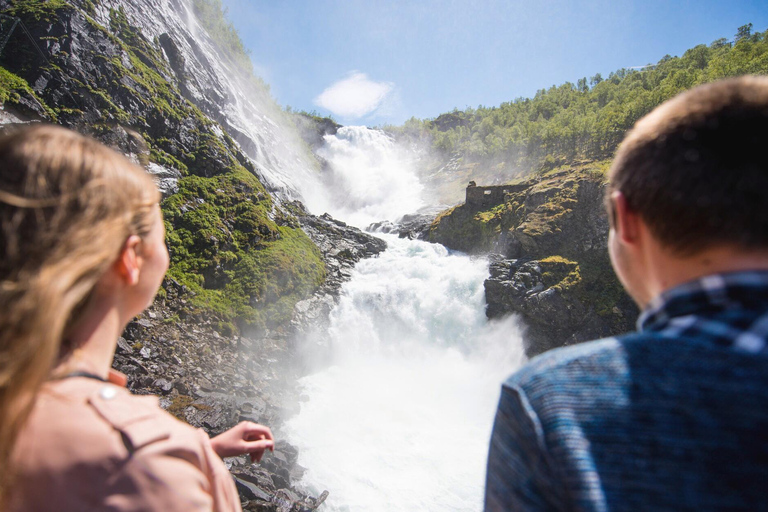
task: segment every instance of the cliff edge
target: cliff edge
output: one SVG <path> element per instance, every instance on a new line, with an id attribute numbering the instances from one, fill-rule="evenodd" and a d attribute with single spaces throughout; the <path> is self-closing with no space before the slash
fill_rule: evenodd
<path id="1" fill-rule="evenodd" d="M 612 335 L 632 329 L 637 315 L 637 309 L 621 287 L 611 268 L 607 251 L 608 221 L 602 204 L 609 161 L 570 163 L 506 185 L 484 187 L 471 183 L 467 189 L 466 202 L 440 214 L 430 226 L 428 239 L 452 249 L 474 254 L 491 254 L 490 276 L 485 285 L 488 318 L 494 318 L 518 313 L 526 324 L 526 352 L 531 356 L 555 347 Z"/>

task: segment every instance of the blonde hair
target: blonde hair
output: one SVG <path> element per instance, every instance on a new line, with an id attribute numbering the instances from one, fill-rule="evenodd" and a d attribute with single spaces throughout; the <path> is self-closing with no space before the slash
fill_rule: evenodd
<path id="1" fill-rule="evenodd" d="M 75 322 L 79 307 L 86 301 L 98 280 L 117 258 L 129 235 L 147 236 L 152 224 L 152 212 L 160 197 L 152 179 L 140 168 L 121 155 L 96 141 L 60 127 L 39 125 L 13 131 L 0 139 L 0 507 L 4 501 L 12 472 L 9 465 L 14 442 L 30 411 L 37 393 L 59 358 L 65 357 L 72 348 L 63 343 L 68 326 Z"/>

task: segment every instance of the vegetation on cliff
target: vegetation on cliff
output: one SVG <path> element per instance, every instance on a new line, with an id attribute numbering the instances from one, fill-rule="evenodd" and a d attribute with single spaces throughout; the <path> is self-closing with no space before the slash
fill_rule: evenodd
<path id="1" fill-rule="evenodd" d="M 506 191 L 499 201 L 482 201 L 483 194 L 473 196 L 478 198 L 444 212 L 431 224 L 428 239 L 451 248 L 471 253 L 494 253 L 518 262 L 533 261 L 537 277 L 533 278 L 530 269 L 512 276 L 491 276 L 496 281 L 491 287 L 486 281 L 486 296 L 489 306 L 488 315 L 495 316 L 515 312 L 523 315 L 529 327 L 529 335 L 536 340 L 528 348 L 531 355 L 566 342 L 578 341 L 606 333 L 616 333 L 630 329 L 636 310 L 612 271 L 607 252 L 608 223 L 602 202 L 609 160 L 595 162 L 581 162 L 541 171 L 507 186 L 479 187 L 480 191 Z M 517 278 L 532 281 L 512 284 L 509 288 L 503 283 Z M 556 294 L 561 299 L 553 299 L 551 295 L 534 299 L 539 292 Z"/>
<path id="2" fill-rule="evenodd" d="M 520 254 L 532 258 L 542 258 L 553 254 L 570 255 L 583 252 L 582 241 L 576 238 L 589 228 L 590 218 L 585 210 L 590 206 L 601 208 L 601 194 L 609 161 L 596 162 L 583 162 L 536 173 L 532 176 L 517 180 L 499 203 L 483 204 L 465 203 L 448 210 L 439 215 L 430 228 L 429 239 L 466 252 L 496 252 L 512 255 Z M 602 227 L 600 219 L 590 219 L 595 228 Z M 578 198 L 588 196 L 591 202 L 589 206 Z"/>
<path id="3" fill-rule="evenodd" d="M 576 159 L 602 160 L 611 156 L 627 130 L 640 118 L 662 102 L 693 86 L 723 78 L 746 74 L 768 74 L 768 31 L 752 34 L 750 24 L 740 28 L 733 43 L 721 38 L 708 45 L 699 45 L 685 52 L 682 57 L 664 56 L 659 62 L 640 69 L 619 69 L 604 79 L 600 74 L 538 91 L 533 98 L 519 98 L 496 107 L 482 106 L 449 112 L 428 120 L 411 119 L 402 126 L 388 128 L 404 136 L 429 140 L 434 148 L 447 155 L 458 154 L 467 162 L 483 162 L 485 166 L 500 165 L 502 169 L 524 171 L 545 166 L 549 168 Z"/>
<path id="4" fill-rule="evenodd" d="M 295 217 L 274 203 L 270 195 L 256 176 L 251 162 L 225 132 L 179 92 L 179 78 L 168 61 L 162 41 L 147 39 L 122 8 L 109 9 L 108 25 L 97 22 L 94 4 L 88 1 L 1 0 L 0 7 L 4 13 L 21 18 L 39 49 L 20 31 L 14 32 L 0 60 L 0 97 L 6 107 L 32 117 L 42 117 L 90 133 L 128 153 L 133 153 L 143 165 L 151 162 L 180 172 L 179 190 L 163 202 L 171 264 L 169 275 L 193 292 L 186 312 L 212 319 L 223 332 L 249 327 L 258 330 L 286 323 L 296 302 L 308 296 L 322 281 L 326 272 L 318 249 L 301 230 Z M 195 0 L 196 10 L 208 5 L 205 24 L 223 20 L 220 1 Z M 118 134 L 132 134 L 128 141 Z M 79 44 L 71 44 L 76 35 Z"/>
<path id="5" fill-rule="evenodd" d="M 250 51 L 246 48 L 233 24 L 227 18 L 227 8 L 222 5 L 222 0 L 192 0 L 192 5 L 197 18 L 221 51 L 236 64 L 243 73 L 247 77 L 254 83 L 264 96 L 269 96 L 269 85 L 255 74 Z"/>

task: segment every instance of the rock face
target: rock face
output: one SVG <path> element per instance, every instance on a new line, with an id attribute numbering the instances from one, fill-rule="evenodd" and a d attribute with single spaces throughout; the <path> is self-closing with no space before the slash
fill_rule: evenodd
<path id="1" fill-rule="evenodd" d="M 299 400 L 296 382 L 303 370 L 293 350 L 293 340 L 312 329 L 328 324 L 328 315 L 338 299 L 338 293 L 355 263 L 362 258 L 374 256 L 386 249 L 386 243 L 327 216 L 315 217 L 305 213 L 300 203 L 293 203 L 293 207 L 306 231 L 319 246 L 327 269 L 328 278 L 313 296 L 296 304 L 291 324 L 258 336 L 220 335 L 211 319 L 190 314 L 186 304 L 194 298 L 194 292 L 169 278 L 164 283 L 165 293 L 158 297 L 150 308 L 129 324 L 118 344 L 114 367 L 129 377 L 129 387 L 134 393 L 159 395 L 161 406 L 180 419 L 215 436 L 240 421 L 247 420 L 269 425 L 278 439 L 274 453 L 267 453 L 259 465 L 253 465 L 245 456 L 226 460 L 236 482 L 245 510 L 264 511 L 312 511 L 325 500 L 327 492 L 317 497 L 308 496 L 293 486 L 305 472 L 297 463 L 298 453 L 294 447 L 280 439 L 282 423 L 299 410 Z"/>
<path id="2" fill-rule="evenodd" d="M 443 209 L 439 208 L 429 208 L 421 210 L 417 213 L 404 215 L 398 222 L 384 221 L 377 222 L 368 226 L 367 230 L 372 232 L 387 233 L 396 233 L 399 238 L 418 239 L 422 240 L 427 239 L 432 223 L 436 216 Z"/>
<path id="3" fill-rule="evenodd" d="M 632 330 L 637 310 L 616 279 L 607 256 L 608 223 L 603 207 L 606 161 L 562 167 L 511 185 L 495 187 L 478 187 L 473 185 L 468 188 L 468 202 L 441 214 L 430 227 L 428 239 L 454 249 L 472 253 L 493 253 L 497 255 L 485 285 L 488 316 L 492 318 L 510 314 L 520 314 L 527 326 L 526 349 L 529 356 L 560 346 Z"/>
<path id="4" fill-rule="evenodd" d="M 195 16 L 192 1 L 174 0 L 158 3 L 145 0 L 70 1 L 0 0 L 1 12 L 19 18 L 24 25 L 13 32 L 0 59 L 0 87 L 6 111 L 55 122 L 91 135 L 126 154 L 155 175 L 166 197 L 162 205 L 167 227 L 171 262 L 170 275 L 196 293 L 187 306 L 217 318 L 221 332 L 267 329 L 290 320 L 293 305 L 311 294 L 324 278 L 319 252 L 299 227 L 296 219 L 280 205 L 285 198 L 299 193 L 295 183 L 309 181 L 320 166 L 295 132 L 294 126 L 258 86 L 256 77 L 243 77 L 226 54 L 220 53 Z"/>
<path id="5" fill-rule="evenodd" d="M 211 320 L 190 314 L 186 305 L 193 297 L 193 292 L 171 279 L 166 279 L 164 286 L 165 294 L 157 298 L 152 307 L 129 324 L 118 344 L 114 367 L 129 376 L 129 388 L 136 394 L 154 394 L 161 397 L 160 405 L 182 420 L 215 436 L 240 421 L 247 420 L 269 425 L 278 439 L 274 453 L 267 453 L 259 465 L 252 464 L 244 456 L 226 460 L 234 477 L 245 509 L 263 511 L 311 511 L 323 502 L 328 493 L 312 498 L 293 487 L 305 470 L 297 464 L 298 453 L 295 448 L 279 439 L 281 423 L 300 409 L 296 382 L 303 370 L 292 349 L 294 338 L 328 323 L 328 316 L 337 300 L 339 290 L 356 262 L 365 257 L 371 257 L 386 249 L 386 243 L 328 216 L 316 217 L 306 214 L 299 202 L 293 206 L 306 232 L 319 245 L 329 276 L 313 296 L 297 304 L 290 325 L 257 337 L 241 336 L 223 336 L 216 331 Z"/>
<path id="6" fill-rule="evenodd" d="M 501 259 L 490 264 L 490 277 L 484 282 L 488 317 L 493 318 L 515 313 L 523 317 L 528 327 L 525 338 L 526 352 L 529 357 L 556 347 L 609 336 L 625 329 L 625 314 L 619 306 L 614 306 L 608 311 L 597 311 L 594 303 L 583 298 L 581 294 L 572 290 L 580 283 L 575 282 L 578 278 L 578 263 L 551 259 L 540 260 Z M 559 271 L 562 275 L 553 277 Z"/>
<path id="7" fill-rule="evenodd" d="M 312 510 L 322 501 L 302 493 L 293 486 L 303 475 L 303 469 L 297 463 L 297 449 L 280 439 L 282 421 L 298 410 L 298 398 L 295 385 L 298 375 L 291 364 L 286 333 L 276 332 L 257 338 L 242 336 L 221 336 L 213 327 L 211 321 L 187 315 L 185 304 L 192 298 L 192 292 L 176 282 L 167 279 L 164 285 L 166 293 L 138 318 L 131 322 L 119 340 L 113 366 L 128 376 L 129 387 L 135 394 L 153 394 L 160 397 L 160 405 L 178 418 L 215 436 L 244 419 L 271 426 L 278 442 L 273 453 L 267 453 L 259 465 L 252 464 L 245 456 L 225 460 L 236 480 L 244 509 L 256 511 Z"/>

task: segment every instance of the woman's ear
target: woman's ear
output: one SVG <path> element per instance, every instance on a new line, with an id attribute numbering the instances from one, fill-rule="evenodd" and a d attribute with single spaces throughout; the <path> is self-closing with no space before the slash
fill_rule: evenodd
<path id="1" fill-rule="evenodd" d="M 633 210 L 629 206 L 626 198 L 621 191 L 615 191 L 611 193 L 610 201 L 611 203 L 611 223 L 617 237 L 625 244 L 633 245 L 636 244 L 640 235 L 640 224 L 641 220 L 638 214 Z"/>
<path id="2" fill-rule="evenodd" d="M 131 235 L 127 239 L 122 248 L 118 258 L 115 264 L 115 269 L 125 284 L 132 286 L 137 284 L 139 280 L 139 276 L 141 268 L 141 259 L 138 253 L 141 242 L 141 238 L 136 235 Z"/>

